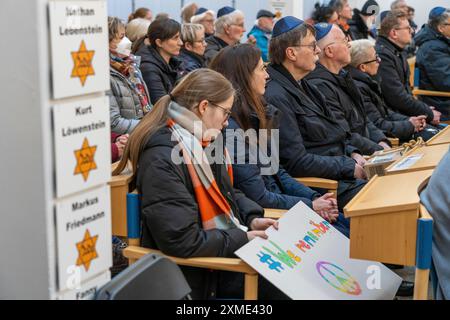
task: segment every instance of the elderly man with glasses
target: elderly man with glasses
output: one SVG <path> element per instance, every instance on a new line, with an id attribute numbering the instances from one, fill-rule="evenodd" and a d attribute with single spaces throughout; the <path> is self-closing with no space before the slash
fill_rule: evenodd
<path id="1" fill-rule="evenodd" d="M 351 132 L 351 144 L 358 148 L 364 155 L 370 155 L 377 151 L 390 148 L 389 142 L 387 138 L 367 117 L 365 108 L 363 98 L 350 75 L 344 68 L 350 63 L 350 45 L 347 38 L 340 28 L 334 25 L 322 23 L 315 25 L 316 35 L 321 52 L 317 67 L 307 78 L 312 84 L 316 85 L 325 97 L 329 108 L 335 115 L 341 126 L 345 128 Z"/>

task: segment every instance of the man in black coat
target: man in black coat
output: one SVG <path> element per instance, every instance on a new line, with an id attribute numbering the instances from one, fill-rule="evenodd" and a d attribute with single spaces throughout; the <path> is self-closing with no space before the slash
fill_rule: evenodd
<path id="1" fill-rule="evenodd" d="M 307 76 L 307 80 L 317 86 L 326 99 L 328 106 L 334 114 L 341 125 L 351 132 L 351 143 L 366 155 L 370 155 L 377 151 L 385 149 L 390 149 L 389 142 L 384 134 L 367 118 L 362 97 L 349 73 L 343 68 L 351 62 L 349 46 L 347 38 L 338 26 L 327 24 L 315 24 L 316 34 L 316 38 L 321 49 L 320 59 L 316 69 Z"/>
<path id="2" fill-rule="evenodd" d="M 381 87 L 383 95 L 388 106 L 392 109 L 409 116 L 415 116 L 426 115 L 428 124 L 439 125 L 441 113 L 434 108 L 421 101 L 417 100 L 413 97 L 410 85 L 410 72 L 409 67 L 404 49 L 411 41 L 411 37 L 412 29 L 409 24 L 406 14 L 400 11 L 390 11 L 382 21 L 378 39 L 376 45 L 376 50 L 381 59 L 381 63 L 378 73 L 381 83 Z"/>
<path id="3" fill-rule="evenodd" d="M 420 69 L 419 88 L 425 90 L 450 92 L 450 9 L 446 9 L 442 7 L 437 7 L 432 10 L 429 15 L 429 21 L 414 38 L 418 47 L 416 65 Z M 443 120 L 450 120 L 450 98 L 427 96 L 420 97 L 424 102 L 435 106 L 442 113 Z"/>
<path id="4" fill-rule="evenodd" d="M 369 119 L 388 136 L 398 138 L 402 141 L 408 141 L 412 139 L 415 132 L 419 132 L 423 130 L 426 125 L 426 116 L 410 117 L 393 111 L 387 107 L 384 101 L 379 84 L 374 78 L 378 71 L 380 60 L 371 41 L 363 39 L 352 42 L 351 54 L 352 58 L 351 65 L 347 68 L 359 89 L 364 99 L 364 106 Z"/>
<path id="5" fill-rule="evenodd" d="M 334 116 L 328 109 L 324 98 L 316 88 L 303 79 L 316 65 L 318 50 L 314 36 L 315 31 L 312 27 L 293 17 L 285 17 L 277 22 L 274 28 L 273 35 L 270 45 L 270 54 L 272 63 L 268 69 L 270 80 L 267 85 L 265 96 L 266 100 L 280 111 L 280 162 L 293 177 L 316 177 L 339 180 L 339 184 L 337 197 L 340 210 L 361 189 L 365 182 L 357 179 L 365 179 L 366 175 L 362 167 L 364 160 L 357 149 L 349 144 L 350 132 L 341 126 Z"/>

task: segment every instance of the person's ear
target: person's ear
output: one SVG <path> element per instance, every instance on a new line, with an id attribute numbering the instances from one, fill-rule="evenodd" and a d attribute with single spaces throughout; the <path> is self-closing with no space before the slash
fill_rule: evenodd
<path id="1" fill-rule="evenodd" d="M 334 54 L 332 48 L 332 46 L 327 46 L 327 47 L 323 49 L 323 55 L 324 55 L 329 58 L 333 58 Z"/>
<path id="2" fill-rule="evenodd" d="M 193 44 L 192 44 L 189 42 L 184 42 L 184 45 L 187 50 L 192 51 L 193 49 Z"/>
<path id="3" fill-rule="evenodd" d="M 157 39 L 156 38 L 155 43 L 158 48 L 161 48 L 162 47 L 162 43 L 161 39 Z"/>
<path id="4" fill-rule="evenodd" d="M 199 103 L 198 107 L 198 111 L 201 116 L 203 116 L 206 111 L 207 107 L 208 109 L 209 102 L 207 100 L 203 100 Z"/>
<path id="5" fill-rule="evenodd" d="M 440 31 L 438 32 L 442 34 L 444 31 L 444 27 L 442 25 L 438 25 L 437 28 L 437 30 Z"/>
<path id="6" fill-rule="evenodd" d="M 224 28 L 225 33 L 226 35 L 230 35 L 230 27 L 227 23 Z"/>
<path id="7" fill-rule="evenodd" d="M 291 61 L 296 61 L 297 58 L 296 51 L 293 47 L 288 47 L 288 49 L 287 47 L 285 51 L 286 57 L 287 59 Z"/>
<path id="8" fill-rule="evenodd" d="M 360 71 L 364 72 L 365 74 L 367 70 L 367 69 L 365 64 L 360 64 L 362 65 L 358 65 L 360 66 L 358 67 Z"/>

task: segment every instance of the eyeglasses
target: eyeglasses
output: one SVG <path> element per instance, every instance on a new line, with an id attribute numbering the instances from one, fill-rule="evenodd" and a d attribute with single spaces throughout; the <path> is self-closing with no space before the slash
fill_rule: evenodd
<path id="1" fill-rule="evenodd" d="M 228 109 L 221 106 L 217 104 L 210 102 L 209 102 L 210 104 L 215 106 L 223 110 L 226 117 L 225 121 L 226 120 L 228 120 L 232 114 L 231 110 L 228 110 Z"/>
<path id="2" fill-rule="evenodd" d="M 193 43 L 199 43 L 206 44 L 206 39 L 204 38 L 199 40 L 193 41 Z"/>
<path id="3" fill-rule="evenodd" d="M 414 28 L 410 26 L 406 27 L 398 28 L 395 28 L 395 30 L 409 30 L 411 32 L 415 31 L 414 30 Z"/>
<path id="4" fill-rule="evenodd" d="M 316 50 L 318 46 L 317 41 L 314 41 L 313 43 L 305 45 L 300 45 L 302 44 L 298 45 L 292 47 L 308 47 L 312 48 L 313 51 L 317 51 Z"/>
<path id="5" fill-rule="evenodd" d="M 245 26 L 244 23 L 240 23 L 242 24 L 231 24 L 231 26 L 236 26 L 242 28 L 246 27 Z"/>
<path id="6" fill-rule="evenodd" d="M 373 63 L 376 62 L 380 63 L 381 61 L 381 59 L 377 53 L 376 56 L 374 60 L 367 61 L 360 64 L 360 65 Z"/>

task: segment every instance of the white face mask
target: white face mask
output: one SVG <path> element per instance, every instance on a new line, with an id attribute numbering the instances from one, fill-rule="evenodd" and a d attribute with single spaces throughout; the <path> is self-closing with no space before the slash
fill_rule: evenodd
<path id="1" fill-rule="evenodd" d="M 120 42 L 117 47 L 116 52 L 119 54 L 127 57 L 130 56 L 131 52 L 132 42 L 126 37 L 124 37 Z"/>

